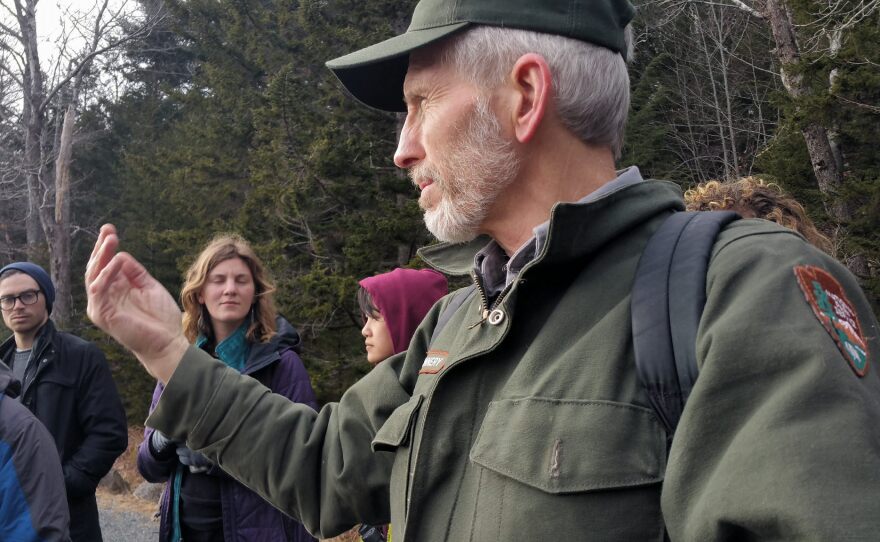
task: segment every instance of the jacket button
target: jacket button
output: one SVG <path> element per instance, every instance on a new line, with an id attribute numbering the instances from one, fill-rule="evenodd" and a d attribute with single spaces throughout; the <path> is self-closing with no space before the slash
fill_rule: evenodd
<path id="1" fill-rule="evenodd" d="M 505 316 L 504 312 L 499 309 L 495 309 L 489 314 L 488 321 L 491 325 L 498 325 L 503 322 Z"/>

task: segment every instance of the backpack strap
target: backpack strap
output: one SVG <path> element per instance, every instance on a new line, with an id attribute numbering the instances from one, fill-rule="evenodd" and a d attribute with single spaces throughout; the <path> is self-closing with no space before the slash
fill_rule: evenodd
<path id="1" fill-rule="evenodd" d="M 460 289 L 453 293 L 448 304 L 441 313 L 435 326 L 428 346 L 432 344 L 453 315 L 476 290 L 476 286 L 472 284 L 467 287 Z"/>
<path id="2" fill-rule="evenodd" d="M 706 299 L 706 275 L 711 254 L 718 233 L 729 223 L 739 218 L 736 213 L 728 211 L 707 212 L 677 212 L 670 216 L 651 237 L 639 261 L 632 290 L 631 311 L 635 361 L 638 375 L 648 395 L 653 408 L 667 432 L 667 439 L 671 442 L 686 402 L 699 373 L 696 357 L 696 336 Z"/>

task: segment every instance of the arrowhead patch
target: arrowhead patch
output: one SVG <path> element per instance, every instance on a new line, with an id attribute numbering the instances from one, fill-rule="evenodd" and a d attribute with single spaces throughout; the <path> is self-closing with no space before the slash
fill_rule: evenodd
<path id="1" fill-rule="evenodd" d="M 868 347 L 856 312 L 839 282 L 828 272 L 816 266 L 795 266 L 794 271 L 799 285 L 814 314 L 831 336 L 855 373 L 861 378 L 868 372 Z"/>

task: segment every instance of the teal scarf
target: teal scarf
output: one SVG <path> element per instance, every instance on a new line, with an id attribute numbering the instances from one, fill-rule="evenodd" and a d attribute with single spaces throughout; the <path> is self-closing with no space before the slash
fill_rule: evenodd
<path id="1" fill-rule="evenodd" d="M 250 352 L 251 345 L 246 337 L 246 332 L 250 322 L 246 321 L 231 335 L 218 344 L 215 348 L 214 355 L 227 365 L 241 373 L 244 369 Z M 178 463 L 173 479 L 172 508 L 172 519 L 173 525 L 171 542 L 179 542 L 181 538 L 179 515 L 179 498 L 184 466 Z M 209 342 L 207 337 L 200 335 L 195 342 L 195 346 L 202 348 Z"/>
<path id="2" fill-rule="evenodd" d="M 215 356 L 225 363 L 228 366 L 240 372 L 244 370 L 251 346 L 246 337 L 246 332 L 249 325 L 247 320 L 231 335 L 215 346 Z M 200 334 L 196 341 L 195 346 L 202 348 L 208 343 L 208 339 Z"/>

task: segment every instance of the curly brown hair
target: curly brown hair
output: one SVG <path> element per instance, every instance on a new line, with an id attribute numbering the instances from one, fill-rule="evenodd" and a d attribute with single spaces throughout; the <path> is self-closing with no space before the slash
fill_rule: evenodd
<path id="1" fill-rule="evenodd" d="M 751 176 L 732 181 L 723 182 L 715 180 L 700 184 L 684 193 L 684 200 L 688 211 L 706 211 L 729 210 L 735 211 L 745 218 L 759 218 L 771 221 L 800 233 L 806 240 L 818 248 L 830 254 L 832 248 L 831 241 L 819 231 L 807 214 L 803 206 L 776 184 L 766 182 L 756 177 Z"/>
<path id="2" fill-rule="evenodd" d="M 185 336 L 189 341 L 194 343 L 200 334 L 213 341 L 213 330 L 210 317 L 205 307 L 197 300 L 211 270 L 221 262 L 234 258 L 240 258 L 250 269 L 254 281 L 255 291 L 255 302 L 252 320 L 246 333 L 247 340 L 253 343 L 269 341 L 276 331 L 275 320 L 277 313 L 273 298 L 274 286 L 268 276 L 267 270 L 248 242 L 237 234 L 222 234 L 215 237 L 201 252 L 186 272 L 186 279 L 181 291 L 180 298 L 183 309 L 182 323 Z"/>

